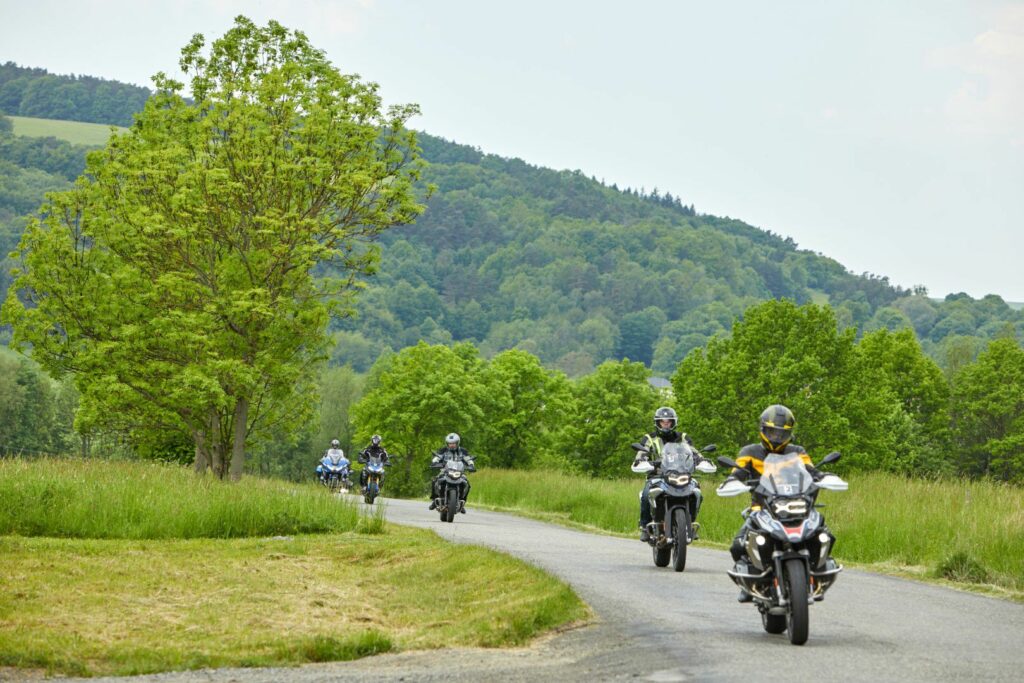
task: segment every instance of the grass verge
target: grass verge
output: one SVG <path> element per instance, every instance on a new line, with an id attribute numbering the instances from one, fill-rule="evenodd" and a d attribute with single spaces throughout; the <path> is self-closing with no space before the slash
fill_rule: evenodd
<path id="1" fill-rule="evenodd" d="M 249 477 L 237 483 L 228 483 L 209 477 L 197 477 L 188 468 L 151 463 L 55 459 L 31 461 L 9 459 L 0 461 L 0 534 L 108 539 L 233 538 L 308 533 L 339 533 L 374 524 L 361 517 L 354 501 L 329 495 L 322 487 Z"/>
<path id="2" fill-rule="evenodd" d="M 842 493 L 823 492 L 818 501 L 827 505 L 822 511 L 837 537 L 836 556 L 842 560 L 891 573 L 946 581 L 958 586 L 992 586 L 984 591 L 1024 602 L 1024 489 L 992 482 L 951 480 L 937 481 L 913 480 L 882 473 L 861 473 L 849 475 L 850 491 Z M 473 502 L 570 525 L 596 528 L 616 533 L 635 533 L 639 513 L 638 493 L 643 483 L 641 479 L 599 480 L 557 473 L 482 469 L 473 477 Z M 703 476 L 705 499 L 700 515 L 702 542 L 723 545 L 729 543 L 741 523 L 740 512 L 749 502 L 749 497 L 719 498 L 712 492 L 723 476 Z"/>
<path id="3" fill-rule="evenodd" d="M 567 585 L 526 564 L 484 548 L 443 544 L 430 532 L 389 527 L 382 534 L 366 535 L 354 533 L 274 539 L 106 540 L 0 537 L 4 568 L 0 576 L 0 665 L 43 669 L 50 673 L 77 675 L 126 675 L 204 667 L 289 665 L 307 662 L 344 660 L 396 649 L 441 647 L 451 645 L 494 647 L 522 644 L 539 633 L 586 617 L 589 611 Z"/>

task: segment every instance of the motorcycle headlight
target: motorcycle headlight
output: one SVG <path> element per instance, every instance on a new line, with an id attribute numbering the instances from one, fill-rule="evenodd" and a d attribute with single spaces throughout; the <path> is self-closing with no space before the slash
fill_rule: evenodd
<path id="1" fill-rule="evenodd" d="M 773 506 L 777 515 L 781 517 L 797 517 L 806 515 L 808 510 L 806 501 L 802 499 L 791 499 L 789 500 L 778 500 L 774 502 Z"/>
<path id="2" fill-rule="evenodd" d="M 462 474 L 461 472 L 453 470 L 449 470 L 447 474 L 450 478 L 456 479 L 461 478 Z"/>
<path id="3" fill-rule="evenodd" d="M 690 481 L 690 474 L 677 474 L 675 475 L 670 475 L 666 477 L 669 483 L 675 486 L 683 486 L 687 485 Z"/>

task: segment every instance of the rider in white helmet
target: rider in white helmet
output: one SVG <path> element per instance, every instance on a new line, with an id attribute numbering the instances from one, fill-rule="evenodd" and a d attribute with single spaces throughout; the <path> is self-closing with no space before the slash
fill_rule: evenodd
<path id="1" fill-rule="evenodd" d="M 460 436 L 453 432 L 447 435 L 444 447 L 434 452 L 431 463 L 431 467 L 443 467 L 444 461 L 455 460 L 463 461 L 469 468 L 474 465 L 472 457 L 467 450 L 460 446 Z M 439 484 L 441 473 L 432 480 L 432 499 L 429 509 L 434 510 L 437 506 L 437 500 L 440 496 Z M 460 512 L 465 513 L 464 505 L 471 487 L 467 479 L 463 497 L 460 503 Z"/>

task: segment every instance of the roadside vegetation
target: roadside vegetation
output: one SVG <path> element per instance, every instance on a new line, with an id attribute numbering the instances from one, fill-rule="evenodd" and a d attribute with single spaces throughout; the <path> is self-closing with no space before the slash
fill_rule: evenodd
<path id="1" fill-rule="evenodd" d="M 276 666 L 351 659 L 387 651 L 450 646 L 498 647 L 522 644 L 540 633 L 587 617 L 588 610 L 567 585 L 524 563 L 487 549 L 443 543 L 432 533 L 384 525 L 382 514 L 362 517 L 355 506 L 319 488 L 251 477 L 235 484 L 197 476 L 180 467 L 148 463 L 72 460 L 0 461 L 0 554 L 5 560 L 0 579 L 0 665 L 67 675 L 125 675 L 220 666 Z"/>
<path id="2" fill-rule="evenodd" d="M 1017 599 L 1024 598 L 1024 489 L 991 481 L 965 481 L 956 479 L 916 480 L 885 473 L 844 473 L 841 464 L 834 469 L 851 484 L 848 493 L 823 492 L 819 498 L 826 520 L 837 536 L 835 555 L 840 561 L 861 564 L 880 570 L 1005 589 Z M 473 476 L 473 500 L 478 504 L 518 512 L 546 520 L 631 535 L 637 530 L 638 494 L 643 482 L 641 478 L 602 480 L 543 471 L 482 470 Z M 705 499 L 699 517 L 701 542 L 721 546 L 729 543 L 741 523 L 740 513 L 749 503 L 749 497 L 719 498 L 713 492 L 724 475 L 701 477 Z"/>

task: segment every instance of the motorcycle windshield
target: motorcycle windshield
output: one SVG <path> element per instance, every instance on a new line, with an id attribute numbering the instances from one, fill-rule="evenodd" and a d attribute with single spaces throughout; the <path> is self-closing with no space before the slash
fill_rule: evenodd
<path id="1" fill-rule="evenodd" d="M 812 482 L 812 478 L 806 469 L 799 453 L 794 452 L 787 454 L 771 454 L 766 457 L 763 463 L 763 471 L 760 481 L 760 485 L 767 494 L 782 496 L 792 496 L 802 494 L 810 489 Z"/>
<path id="2" fill-rule="evenodd" d="M 461 461 L 448 461 L 446 464 L 446 470 L 460 473 L 464 471 L 465 467 L 464 463 Z"/>
<path id="3" fill-rule="evenodd" d="M 675 443 L 664 444 L 662 451 L 661 464 L 661 470 L 665 472 L 670 471 L 682 473 L 693 473 L 695 469 L 695 465 L 692 450 L 687 444 Z"/>

